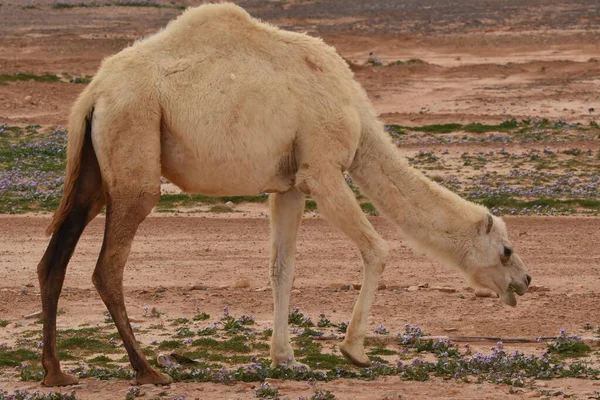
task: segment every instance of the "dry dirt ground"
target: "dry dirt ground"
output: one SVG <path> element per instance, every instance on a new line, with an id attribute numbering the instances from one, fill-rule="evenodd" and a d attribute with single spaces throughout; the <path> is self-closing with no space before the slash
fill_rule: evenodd
<path id="1" fill-rule="evenodd" d="M 337 0 L 285 1 L 250 0 L 238 2 L 255 15 L 282 27 L 321 36 L 351 63 L 358 80 L 365 86 L 384 122 L 411 125 L 439 123 L 500 122 L 510 117 L 539 117 L 589 123 L 600 111 L 600 9 L 596 0 L 559 1 L 475 0 L 448 1 Z M 383 279 L 392 289 L 378 291 L 369 324 L 372 331 L 380 322 L 395 334 L 407 323 L 419 325 L 429 333 L 443 335 L 453 328 L 453 334 L 528 337 L 557 335 L 559 328 L 584 335 L 583 323 L 599 324 L 600 276 L 599 219 L 591 217 L 512 217 L 506 219 L 513 239 L 536 283 L 550 290 L 526 294 L 515 309 L 504 307 L 494 298 L 474 298 L 458 274 L 417 255 L 403 245 L 397 232 L 381 217 L 370 219 L 394 248 Z M 173 217 L 153 215 L 140 228 L 124 277 L 130 315 L 149 325 L 142 308 L 155 306 L 171 318 L 192 316 L 197 305 L 216 315 L 225 305 L 237 313 L 253 313 L 261 325 L 271 324 L 271 291 L 255 291 L 267 287 L 268 227 L 264 206 L 237 206 L 247 214 Z M 186 6 L 200 3 L 189 1 L 158 2 L 166 7 L 118 7 L 114 6 L 54 8 L 54 0 L 2 0 L 0 8 L 0 74 L 51 73 L 69 78 L 93 75 L 102 59 L 165 25 Z M 299 239 L 297 275 L 292 303 L 314 318 L 322 312 L 336 322 L 348 319 L 358 291 L 331 291 L 329 283 L 359 283 L 361 275 L 359 256 L 351 243 L 318 217 L 306 216 Z M 48 241 L 43 235 L 48 216 L 0 216 L 0 319 L 21 322 L 23 315 L 40 309 L 35 267 Z M 451 381 L 405 382 L 395 378 L 379 378 L 372 382 L 339 380 L 322 385 L 341 399 L 430 398 L 473 399 L 522 398 L 536 395 L 535 390 L 559 388 L 584 400 L 600 389 L 597 382 L 565 379 L 539 383 L 523 392 L 509 394 L 509 386 Z M 26 81 L 0 85 L 0 121 L 12 125 L 39 124 L 43 126 L 65 125 L 69 108 L 83 85 Z M 60 307 L 65 311 L 57 323 L 72 327 L 103 322 L 105 310 L 91 283 L 91 275 L 101 243 L 103 218 L 96 219 L 87 230 L 70 265 Z M 245 399 L 254 397 L 250 384 L 231 385 L 178 383 L 168 388 L 168 396 L 187 394 L 188 398 L 215 399 Z M 76 392 L 83 399 L 123 398 L 129 382 L 86 379 Z M 0 389 L 39 388 L 36 384 L 20 382 L 11 372 L 0 374 Z M 279 385 L 283 394 L 292 398 L 311 393 L 304 382 L 284 382 Z M 403 288 L 424 283 L 454 287 L 458 292 L 445 294 L 428 288 L 413 292 Z M 384 63 L 417 59 L 424 61 L 386 67 L 365 66 L 370 53 Z M 27 326 L 0 328 L 0 343 L 9 342 L 32 322 L 24 322 Z M 249 279 L 250 288 L 232 288 L 238 279 Z M 538 352 L 543 345 L 510 345 L 514 347 Z M 188 291 L 193 282 L 208 286 L 207 291 Z M 150 398 L 163 389 L 144 388 Z M 157 296 L 158 285 L 166 289 Z"/>
<path id="2" fill-rule="evenodd" d="M 381 324 L 397 334 L 406 323 L 416 324 L 432 335 L 448 335 L 448 330 L 454 328 L 453 335 L 520 337 L 556 336 L 560 327 L 571 333 L 590 335 L 582 327 L 587 322 L 597 323 L 600 277 L 597 219 L 586 217 L 508 217 L 507 224 L 536 284 L 545 287 L 549 291 L 529 293 L 520 298 L 517 308 L 505 307 L 495 298 L 475 298 L 458 273 L 434 263 L 403 245 L 394 227 L 380 217 L 370 218 L 378 231 L 390 241 L 392 252 L 383 280 L 390 289 L 378 291 L 369 323 L 369 332 Z M 155 307 L 164 312 L 164 319 L 193 316 L 197 305 L 211 315 L 218 315 L 224 306 L 232 312 L 255 314 L 259 326 L 271 325 L 271 291 L 256 291 L 268 286 L 268 220 L 264 218 L 153 217 L 146 220 L 141 226 L 126 269 L 124 284 L 130 316 L 144 327 L 157 323 L 154 318 L 144 317 L 143 307 Z M 360 257 L 352 243 L 320 218 L 307 217 L 303 223 L 299 238 L 297 270 L 292 304 L 316 319 L 321 312 L 334 322 L 348 320 L 358 291 L 330 290 L 330 283 L 357 284 L 361 279 Z M 0 332 L 0 342 L 14 342 L 15 333 L 37 326 L 31 321 L 24 321 L 22 315 L 39 310 L 39 292 L 34 268 L 48 241 L 42 230 L 49 220 L 45 217 L 0 217 L 2 229 L 0 272 L 0 313 L 3 319 L 24 323 L 25 327 L 9 326 Z M 60 307 L 65 313 L 57 318 L 62 329 L 87 323 L 94 325 L 103 322 L 105 310 L 91 283 L 91 276 L 101 243 L 103 221 L 101 217 L 92 223 L 83 237 L 69 269 Z M 380 378 L 375 382 L 337 381 L 323 385 L 341 399 L 371 399 L 400 394 L 406 398 L 435 398 L 443 390 L 443 398 L 497 399 L 510 396 L 507 386 L 469 384 L 437 380 L 419 383 Z M 204 398 L 252 398 L 251 385 L 241 383 L 233 386 L 177 383 L 168 392 Z M 117 381 L 108 386 L 103 382 L 88 378 L 77 392 L 85 398 L 101 398 L 108 387 L 124 395 L 129 382 Z M 596 381 L 553 380 L 542 384 L 560 388 L 581 398 L 600 389 Z M 305 383 L 286 382 L 281 385 L 283 393 L 292 397 L 311 393 Z M 406 287 L 423 284 L 456 288 L 455 294 L 425 288 L 415 292 L 407 291 Z M 38 387 L 34 384 L 20 382 L 9 373 L 1 378 L 8 387 Z M 506 345 L 512 350 L 539 351 L 544 345 Z M 242 279 L 249 280 L 250 288 L 235 288 L 234 283 Z M 207 291 L 188 290 L 192 284 L 207 285 Z M 201 391 L 210 391 L 211 397 L 204 397 Z M 141 336 L 142 343 L 152 338 Z"/>

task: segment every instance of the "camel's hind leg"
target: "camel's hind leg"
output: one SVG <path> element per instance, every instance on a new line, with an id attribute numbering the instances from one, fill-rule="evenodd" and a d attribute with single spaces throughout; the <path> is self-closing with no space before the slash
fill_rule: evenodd
<path id="1" fill-rule="evenodd" d="M 107 208 L 105 234 L 100 254 L 93 276 L 93 282 L 112 317 L 121 337 L 133 368 L 136 372 L 137 383 L 167 384 L 172 381 L 170 377 L 159 372 L 151 367 L 142 352 L 134 336 L 126 310 L 123 292 L 123 275 L 126 262 L 137 228 L 149 213 L 160 197 L 160 134 L 157 129 L 158 121 L 152 120 L 152 115 L 137 115 L 134 110 L 129 110 L 109 119 L 100 119 L 94 121 L 92 136 L 103 179 L 106 185 Z"/>
<path id="2" fill-rule="evenodd" d="M 316 202 L 319 210 L 326 218 L 330 222 L 345 233 L 359 247 L 364 263 L 364 275 L 362 287 L 353 311 L 352 318 L 344 340 L 340 346 L 340 350 L 347 359 L 357 366 L 369 366 L 370 362 L 364 351 L 363 343 L 366 334 L 367 320 L 379 279 L 386 263 L 388 251 L 388 245 L 377 233 L 373 228 L 359 206 L 351 190 L 346 183 L 339 167 L 333 166 L 329 166 L 322 168 L 301 170 L 298 175 L 298 187 L 311 195 Z"/>
<path id="3" fill-rule="evenodd" d="M 285 193 L 275 193 L 270 196 L 271 222 L 271 245 L 270 278 L 273 291 L 274 307 L 274 325 L 270 350 L 273 367 L 283 363 L 289 366 L 295 364 L 293 349 L 289 343 L 288 324 L 288 315 L 291 291 L 294 278 L 294 264 L 297 234 L 303 213 L 305 196 L 294 187 Z"/>
<path id="4" fill-rule="evenodd" d="M 73 253 L 77 243 L 85 227 L 99 212 L 104 205 L 104 198 L 102 188 L 102 182 L 98 165 L 91 142 L 91 138 L 88 133 L 85 139 L 82 151 L 81 169 L 73 194 L 73 205 L 69 213 L 53 235 L 45 253 L 37 268 L 41 294 L 43 317 L 43 338 L 42 363 L 45 370 L 43 384 L 47 386 L 62 386 L 77 383 L 77 377 L 62 372 L 56 350 L 56 317 L 58 300 L 60 295 L 68 263 Z"/>

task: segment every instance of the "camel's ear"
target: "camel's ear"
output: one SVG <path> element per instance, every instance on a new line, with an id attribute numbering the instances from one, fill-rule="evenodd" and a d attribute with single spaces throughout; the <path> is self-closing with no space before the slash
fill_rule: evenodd
<path id="1" fill-rule="evenodd" d="M 483 221 L 483 226 L 485 233 L 485 234 L 489 234 L 493 226 L 493 218 L 491 214 L 487 213 L 486 214 Z"/>

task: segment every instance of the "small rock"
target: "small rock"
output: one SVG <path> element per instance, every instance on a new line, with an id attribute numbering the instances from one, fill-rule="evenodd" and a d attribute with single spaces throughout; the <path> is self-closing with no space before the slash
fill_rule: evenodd
<path id="1" fill-rule="evenodd" d="M 422 283 L 417 286 L 420 288 L 428 288 L 429 286 L 429 284 L 427 283 Z"/>
<path id="2" fill-rule="evenodd" d="M 233 208 L 234 204 L 233 202 L 229 201 L 225 203 L 225 207 L 226 206 L 230 208 Z"/>
<path id="3" fill-rule="evenodd" d="M 24 101 L 29 102 L 32 100 L 32 96 L 28 95 L 29 96 L 25 96 Z"/>
<path id="4" fill-rule="evenodd" d="M 485 298 L 494 297 L 496 294 L 490 290 L 486 289 L 475 289 L 474 293 L 475 297 Z"/>
<path id="5" fill-rule="evenodd" d="M 298 294 L 302 292 L 298 289 L 294 289 L 292 290 L 291 291 L 292 294 Z"/>
<path id="6" fill-rule="evenodd" d="M 168 289 L 166 287 L 160 286 L 156 289 L 156 292 L 161 293 L 166 292 Z"/>
<path id="7" fill-rule="evenodd" d="M 29 288 L 34 287 L 34 284 L 32 283 L 28 283 L 24 285 L 27 287 L 31 287 Z"/>
<path id="8" fill-rule="evenodd" d="M 419 291 L 419 286 L 409 286 L 407 289 L 408 292 L 414 292 Z"/>
<path id="9" fill-rule="evenodd" d="M 246 279 L 239 279 L 235 284 L 235 288 L 249 288 L 250 286 L 250 284 L 248 280 Z"/>
<path id="10" fill-rule="evenodd" d="M 272 290 L 271 289 L 270 287 L 261 287 L 263 288 L 259 288 L 255 289 L 256 292 L 260 292 Z"/>
<path id="11" fill-rule="evenodd" d="M 190 290 L 203 290 L 203 291 L 208 289 L 208 286 L 205 285 L 195 284 L 190 287 Z"/>
<path id="12" fill-rule="evenodd" d="M 42 312 L 41 310 L 30 314 L 28 314 L 22 316 L 26 319 L 33 319 L 38 318 L 42 316 Z"/>
<path id="13" fill-rule="evenodd" d="M 444 287 L 434 286 L 430 288 L 430 289 L 439 291 L 445 293 L 452 293 L 456 292 L 456 289 L 449 287 Z"/>
<path id="14" fill-rule="evenodd" d="M 446 328 L 442 328 L 444 329 L 444 331 L 450 332 L 457 331 L 458 329 L 454 327 L 450 327 Z"/>
<path id="15" fill-rule="evenodd" d="M 343 289 L 346 285 L 342 283 L 331 283 L 326 287 L 329 289 L 343 290 Z"/>
<path id="16" fill-rule="evenodd" d="M 352 284 L 353 289 L 356 290 L 360 290 L 362 286 L 362 284 Z"/>
<path id="17" fill-rule="evenodd" d="M 530 285 L 528 289 L 529 292 L 539 292 L 537 293 L 545 292 L 549 292 L 550 290 L 548 287 L 540 285 Z"/>
<path id="18" fill-rule="evenodd" d="M 228 285 L 220 285 L 215 288 L 219 290 L 227 289 L 228 287 Z"/>
<path id="19" fill-rule="evenodd" d="M 536 391 L 532 392 L 531 392 L 527 394 L 527 397 L 530 398 L 536 398 L 541 397 L 541 393 L 540 393 Z"/>
<path id="20" fill-rule="evenodd" d="M 140 329 L 141 328 L 141 324 L 137 323 L 132 323 L 130 324 L 132 329 L 132 330 L 136 331 Z"/>
<path id="21" fill-rule="evenodd" d="M 385 290 L 387 287 L 385 283 L 381 282 L 378 285 L 377 290 Z"/>
<path id="22" fill-rule="evenodd" d="M 129 319 L 130 323 L 140 323 L 145 322 L 145 320 L 140 318 L 132 318 L 130 317 Z"/>

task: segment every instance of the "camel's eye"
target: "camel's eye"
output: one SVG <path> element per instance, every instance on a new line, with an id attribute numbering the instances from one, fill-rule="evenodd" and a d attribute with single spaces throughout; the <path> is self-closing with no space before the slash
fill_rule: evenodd
<path id="1" fill-rule="evenodd" d="M 512 249 L 505 246 L 504 249 L 504 257 L 506 258 L 510 258 L 511 254 L 512 256 L 513 251 Z"/>

